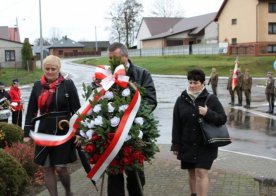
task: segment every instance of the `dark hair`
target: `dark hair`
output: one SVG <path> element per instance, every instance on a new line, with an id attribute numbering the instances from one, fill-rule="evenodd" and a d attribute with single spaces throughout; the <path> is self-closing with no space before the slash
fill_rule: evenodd
<path id="1" fill-rule="evenodd" d="M 13 79 L 12 82 L 14 84 L 19 82 L 19 80 L 17 79 Z"/>
<path id="2" fill-rule="evenodd" d="M 200 81 L 202 84 L 205 80 L 205 74 L 202 70 L 198 69 L 195 69 L 188 71 L 187 78 L 189 80 Z"/>
<path id="3" fill-rule="evenodd" d="M 115 42 L 108 47 L 108 52 L 113 52 L 117 49 L 119 48 L 121 52 L 121 55 L 124 56 L 128 56 L 128 50 L 126 46 L 121 43 L 117 42 Z"/>

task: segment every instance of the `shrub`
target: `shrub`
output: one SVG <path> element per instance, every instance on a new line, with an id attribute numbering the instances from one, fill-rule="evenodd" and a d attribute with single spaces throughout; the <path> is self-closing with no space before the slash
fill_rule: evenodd
<path id="1" fill-rule="evenodd" d="M 12 146 L 8 147 L 9 146 L 5 147 L 5 151 L 16 159 L 23 167 L 26 171 L 29 176 L 33 178 L 35 173 L 38 171 L 39 166 L 33 161 L 34 153 L 34 145 L 29 143 L 13 143 Z"/>
<path id="2" fill-rule="evenodd" d="M 4 140 L 1 141 L 2 145 L 6 145 L 10 146 L 15 142 L 21 142 L 23 139 L 23 130 L 18 125 L 10 124 L 4 122 L 0 122 L 0 130 L 2 130 L 2 135 L 4 135 Z"/>
<path id="3" fill-rule="evenodd" d="M 5 140 L 5 134 L 3 130 L 0 130 L 0 148 L 4 148 L 7 144 L 7 142 Z"/>
<path id="4" fill-rule="evenodd" d="M 11 156 L 8 154 L 2 149 L 0 149 L 0 195 L 18 195 L 24 190 L 25 186 L 29 184 L 29 179 L 27 174 L 23 167 Z"/>

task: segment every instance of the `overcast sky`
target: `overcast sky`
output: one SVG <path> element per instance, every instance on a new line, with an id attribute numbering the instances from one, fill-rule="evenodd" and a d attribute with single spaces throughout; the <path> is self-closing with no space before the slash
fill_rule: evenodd
<path id="1" fill-rule="evenodd" d="M 42 28 L 43 37 L 50 38 L 53 28 L 57 29 L 61 36 L 67 35 L 71 39 L 78 41 L 95 41 L 97 34 L 97 40 L 102 41 L 109 40 L 109 35 L 108 26 L 110 26 L 110 20 L 104 18 L 108 18 L 108 13 L 111 8 L 112 3 L 116 2 L 116 0 L 41 0 Z M 22 43 L 27 36 L 32 44 L 35 39 L 40 37 L 39 8 L 39 0 L 0 0 L 0 26 L 5 26 L 14 27 L 16 24 L 16 18 L 17 18 L 21 39 Z M 183 17 L 187 17 L 199 15 L 218 11 L 223 1 L 224 0 L 174 0 L 183 7 L 184 13 Z M 140 0 L 144 7 L 144 11 L 143 16 L 145 17 L 150 16 L 152 6 L 155 0 Z"/>

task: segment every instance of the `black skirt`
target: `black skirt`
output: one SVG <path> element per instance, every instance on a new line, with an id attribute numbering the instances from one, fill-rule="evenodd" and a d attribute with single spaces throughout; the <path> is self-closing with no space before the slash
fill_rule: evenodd
<path id="1" fill-rule="evenodd" d="M 213 163 L 213 161 L 207 162 L 201 162 L 193 163 L 189 162 L 181 161 L 181 169 L 191 169 L 200 168 L 210 170 Z"/>

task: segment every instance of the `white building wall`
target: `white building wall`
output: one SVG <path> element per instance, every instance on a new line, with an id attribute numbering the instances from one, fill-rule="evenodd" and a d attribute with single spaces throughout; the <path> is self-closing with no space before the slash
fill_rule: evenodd
<path id="1" fill-rule="evenodd" d="M 17 68 L 22 66 L 22 59 L 21 50 L 23 46 L 23 44 L 18 43 L 4 40 L 0 40 L 0 59 L 1 67 L 14 67 L 16 64 Z M 7 62 L 5 60 L 5 51 L 7 50 L 14 50 L 15 52 L 15 61 L 11 61 Z"/>
<path id="2" fill-rule="evenodd" d="M 142 41 L 140 41 L 146 38 L 148 38 L 152 36 L 145 22 L 144 23 L 144 19 L 143 21 L 140 28 L 138 33 L 137 36 L 137 47 L 138 49 L 143 48 L 142 43 Z"/>

